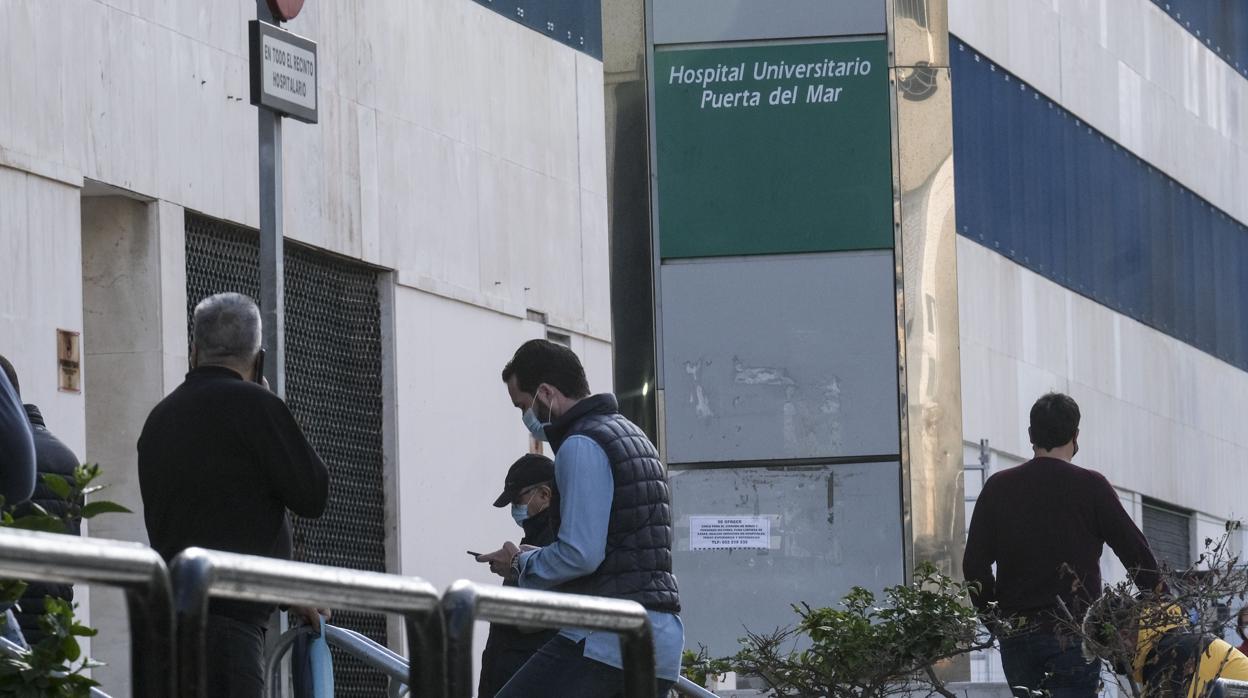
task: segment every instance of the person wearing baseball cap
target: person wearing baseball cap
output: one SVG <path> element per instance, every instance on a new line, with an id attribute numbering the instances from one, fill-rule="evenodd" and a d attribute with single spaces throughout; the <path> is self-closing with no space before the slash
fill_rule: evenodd
<path id="1" fill-rule="evenodd" d="M 514 521 L 525 531 L 520 544 L 537 547 L 548 545 L 556 539 L 559 523 L 557 494 L 553 460 L 543 455 L 530 453 L 519 458 L 508 470 L 502 492 L 492 504 L 498 508 L 509 507 Z M 492 698 L 535 652 L 558 634 L 558 630 L 529 629 L 496 623 L 491 625 L 482 658 L 478 697 Z M 491 570 L 505 578 L 504 584 L 514 586 L 516 582 L 505 579 L 510 567 L 478 556 L 479 562 L 490 562 Z"/>
<path id="2" fill-rule="evenodd" d="M 493 507 L 502 508 L 512 504 L 514 513 L 516 505 L 528 507 L 530 516 L 536 516 L 538 512 L 548 507 L 553 490 L 548 486 L 539 502 L 532 502 L 536 506 L 529 507 L 530 495 L 536 493 L 535 487 L 539 485 L 554 485 L 554 465 L 552 459 L 540 454 L 528 453 L 516 461 L 508 470 L 503 491 L 493 503 Z M 517 501 L 524 498 L 524 502 Z"/>

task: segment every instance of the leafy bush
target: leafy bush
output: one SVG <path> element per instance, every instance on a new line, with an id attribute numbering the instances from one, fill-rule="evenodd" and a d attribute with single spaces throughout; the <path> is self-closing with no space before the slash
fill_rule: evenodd
<path id="1" fill-rule="evenodd" d="M 793 606 L 799 620 L 796 626 L 760 634 L 748 630 L 740 651 L 724 664 L 741 673 L 762 677 L 775 697 L 879 698 L 896 695 L 954 695 L 945 688 L 936 668 L 957 656 L 990 646 L 993 639 L 981 626 L 969 599 L 969 585 L 938 572 L 929 562 L 919 565 L 911 583 L 885 588 L 882 601 L 865 588 L 856 587 L 843 598 L 839 608 L 813 608 L 806 604 Z"/>

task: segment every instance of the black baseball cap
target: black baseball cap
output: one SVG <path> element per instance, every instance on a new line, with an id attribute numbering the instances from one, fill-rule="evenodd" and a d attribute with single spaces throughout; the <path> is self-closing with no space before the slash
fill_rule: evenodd
<path id="1" fill-rule="evenodd" d="M 537 484 L 554 481 L 555 477 L 554 463 L 551 459 L 543 455 L 530 453 L 523 456 L 510 467 L 506 477 L 504 490 L 495 501 L 493 505 L 500 508 L 510 505 L 522 490 Z"/>

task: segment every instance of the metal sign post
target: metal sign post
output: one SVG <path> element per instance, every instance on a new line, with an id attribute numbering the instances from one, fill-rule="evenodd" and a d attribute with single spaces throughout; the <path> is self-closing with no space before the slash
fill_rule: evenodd
<path id="1" fill-rule="evenodd" d="M 257 0 L 257 19 L 248 23 L 251 103 L 257 107 L 260 240 L 260 307 L 263 327 L 262 342 L 266 350 L 264 374 L 272 391 L 285 400 L 285 360 L 283 180 L 282 117 L 289 116 L 308 123 L 317 123 L 318 77 L 317 47 L 314 42 L 281 29 L 280 22 L 294 18 L 302 8 L 304 0 Z M 286 617 L 281 615 L 278 631 L 286 631 Z M 288 676 L 280 684 L 286 687 Z"/>
<path id="2" fill-rule="evenodd" d="M 260 305 L 263 322 L 263 343 L 267 351 L 264 371 L 271 388 L 279 397 L 285 398 L 283 213 L 282 208 L 282 117 L 289 116 L 310 123 L 317 122 L 317 56 L 316 43 L 277 28 L 281 19 L 291 19 L 294 13 L 275 15 L 270 0 L 257 0 L 257 20 L 249 22 L 249 42 L 251 101 L 258 109 L 260 247 Z"/>
<path id="3" fill-rule="evenodd" d="M 285 399 L 284 370 L 284 261 L 283 240 L 281 136 L 281 115 L 263 108 L 258 110 L 259 160 L 260 258 L 261 297 L 260 301 L 263 323 L 263 343 L 267 350 L 264 372 L 272 390 L 281 398 Z"/>

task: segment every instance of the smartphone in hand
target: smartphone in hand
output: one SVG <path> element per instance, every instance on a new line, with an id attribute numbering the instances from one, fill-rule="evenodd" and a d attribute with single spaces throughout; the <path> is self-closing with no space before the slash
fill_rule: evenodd
<path id="1" fill-rule="evenodd" d="M 254 383 L 263 384 L 264 380 L 264 375 L 265 359 L 266 353 L 265 349 L 262 348 L 258 350 L 255 365 L 255 372 Z"/>

